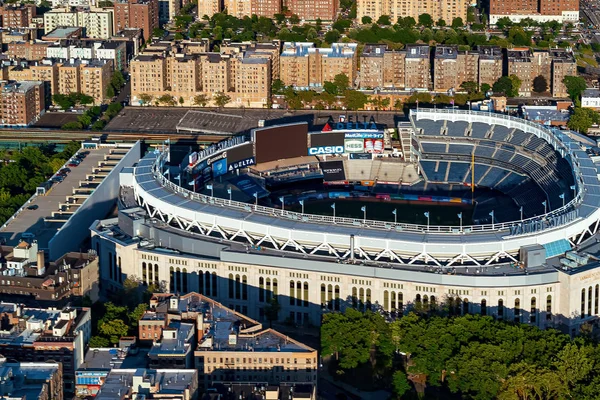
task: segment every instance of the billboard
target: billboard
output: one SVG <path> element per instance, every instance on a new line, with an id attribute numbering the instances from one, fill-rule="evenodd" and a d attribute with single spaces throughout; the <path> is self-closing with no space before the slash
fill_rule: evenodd
<path id="1" fill-rule="evenodd" d="M 226 174 L 228 170 L 227 167 L 228 166 L 227 162 L 227 158 L 221 158 L 221 159 L 212 163 L 212 167 L 213 177 L 215 178 L 222 175 Z"/>
<path id="2" fill-rule="evenodd" d="M 363 153 L 364 151 L 364 139 L 345 139 L 344 144 L 345 153 Z"/>
<path id="3" fill-rule="evenodd" d="M 345 180 L 345 175 L 343 161 L 335 160 L 337 161 L 332 161 L 324 162 L 320 163 L 320 167 L 323 172 L 324 181 L 328 182 L 333 181 L 341 181 Z"/>
<path id="4" fill-rule="evenodd" d="M 308 148 L 308 155 L 312 155 L 333 154 L 340 154 L 344 153 L 344 148 L 343 144 L 338 146 L 326 146 L 312 147 Z"/>
<path id="5" fill-rule="evenodd" d="M 344 133 L 314 133 L 309 135 L 310 147 L 338 146 L 343 146 L 345 137 Z"/>
<path id="6" fill-rule="evenodd" d="M 252 143 L 247 143 L 242 145 L 231 148 L 227 151 L 227 158 L 230 165 L 235 163 L 241 160 L 245 160 L 254 157 L 254 151 Z"/>
<path id="7" fill-rule="evenodd" d="M 366 153 L 378 154 L 382 154 L 384 149 L 384 146 L 383 139 L 364 139 L 364 148 Z"/>
<path id="8" fill-rule="evenodd" d="M 345 134 L 345 138 L 348 139 L 352 138 L 373 139 L 383 139 L 384 135 L 382 132 L 346 132 Z"/>
<path id="9" fill-rule="evenodd" d="M 283 126 L 277 126 L 257 129 L 253 131 L 253 137 L 255 145 L 255 160 L 257 164 L 283 159 L 306 156 L 308 144 L 308 124 L 304 122 L 301 123 Z"/>
<path id="10" fill-rule="evenodd" d="M 193 166 L 198 160 L 198 153 L 196 152 L 192 152 L 194 153 L 189 154 L 188 159 L 188 164 L 189 166 Z"/>
<path id="11" fill-rule="evenodd" d="M 233 162 L 229 162 L 227 168 L 228 172 L 232 172 L 236 170 L 250 166 L 255 164 L 255 158 L 253 157 L 248 157 L 250 158 L 243 159 Z"/>
<path id="12" fill-rule="evenodd" d="M 372 154 L 368 153 L 353 153 L 349 154 L 349 159 L 352 160 L 368 160 L 372 159 Z"/>

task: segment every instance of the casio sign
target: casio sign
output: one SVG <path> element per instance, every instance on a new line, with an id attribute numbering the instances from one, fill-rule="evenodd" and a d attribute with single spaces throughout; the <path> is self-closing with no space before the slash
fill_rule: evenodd
<path id="1" fill-rule="evenodd" d="M 322 146 L 320 147 L 312 147 L 308 149 L 308 154 L 311 155 L 332 154 L 340 154 L 344 153 L 344 146 Z"/>

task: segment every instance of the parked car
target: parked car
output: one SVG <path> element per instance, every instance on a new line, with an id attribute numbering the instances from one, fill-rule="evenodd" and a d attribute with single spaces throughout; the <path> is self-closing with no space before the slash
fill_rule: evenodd
<path id="1" fill-rule="evenodd" d="M 34 204 L 35 205 L 31 205 L 27 207 L 27 210 L 36 210 L 40 207 L 39 206 Z"/>
<path id="2" fill-rule="evenodd" d="M 77 162 L 71 161 L 68 165 L 67 163 L 68 167 L 76 167 L 80 164 Z"/>

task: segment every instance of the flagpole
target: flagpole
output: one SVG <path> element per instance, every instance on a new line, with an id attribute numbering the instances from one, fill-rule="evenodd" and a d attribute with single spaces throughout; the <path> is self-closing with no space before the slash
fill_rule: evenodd
<path id="1" fill-rule="evenodd" d="M 397 209 L 394 209 L 392 213 L 394 216 L 394 223 L 397 224 Z"/>

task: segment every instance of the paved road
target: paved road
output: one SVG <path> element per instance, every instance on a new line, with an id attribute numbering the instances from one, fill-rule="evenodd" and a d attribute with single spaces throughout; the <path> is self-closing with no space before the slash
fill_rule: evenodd
<path id="1" fill-rule="evenodd" d="M 128 80 L 125 85 L 120 92 L 117 97 L 116 102 L 125 103 L 123 102 L 127 103 L 122 105 L 128 105 L 128 100 L 131 93 L 131 80 Z"/>

